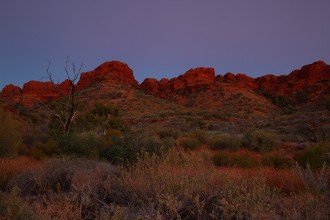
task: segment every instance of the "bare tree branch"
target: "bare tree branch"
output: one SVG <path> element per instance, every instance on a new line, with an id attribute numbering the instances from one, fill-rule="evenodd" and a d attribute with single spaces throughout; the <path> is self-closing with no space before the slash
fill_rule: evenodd
<path id="1" fill-rule="evenodd" d="M 47 70 L 48 79 L 51 81 L 55 88 L 56 88 L 61 91 L 60 92 L 62 96 L 67 95 L 67 99 L 66 101 L 58 101 L 61 106 L 60 114 L 57 112 L 48 108 L 48 110 L 53 116 L 57 118 L 60 123 L 63 127 L 63 132 L 64 134 L 69 133 L 71 125 L 77 113 L 77 108 L 79 104 L 76 99 L 76 81 L 79 79 L 83 65 L 82 63 L 77 71 L 75 63 L 70 60 L 68 56 L 65 63 L 64 69 L 66 76 L 67 79 L 69 83 L 69 92 L 68 96 L 67 93 L 58 87 L 58 82 L 56 85 L 54 82 L 52 77 L 53 77 L 52 73 L 50 70 L 51 63 L 48 59 L 48 66 L 46 72 Z M 71 63 L 71 70 L 69 67 Z"/>

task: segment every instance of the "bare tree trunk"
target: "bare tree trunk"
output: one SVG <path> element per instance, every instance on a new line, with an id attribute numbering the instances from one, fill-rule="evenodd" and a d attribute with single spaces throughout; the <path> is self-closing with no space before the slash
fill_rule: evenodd
<path id="1" fill-rule="evenodd" d="M 63 134 L 66 134 L 70 132 L 71 125 L 74 119 L 77 112 L 78 102 L 77 104 L 76 95 L 76 82 L 80 76 L 81 74 L 81 70 L 83 65 L 82 63 L 77 71 L 74 63 L 72 63 L 72 71 L 69 70 L 69 66 L 68 66 L 71 62 L 69 58 L 67 57 L 65 68 L 66 75 L 68 80 L 70 84 L 70 88 L 68 96 L 68 100 L 60 103 L 62 105 L 60 110 L 60 114 L 52 109 L 47 109 L 50 110 L 52 115 L 56 117 L 59 123 L 62 124 L 63 128 Z M 56 86 L 57 84 L 54 83 L 52 76 L 52 74 L 49 69 L 50 69 L 50 61 L 47 70 L 48 77 L 52 83 Z M 65 96 L 65 91 L 60 91 L 63 96 Z"/>

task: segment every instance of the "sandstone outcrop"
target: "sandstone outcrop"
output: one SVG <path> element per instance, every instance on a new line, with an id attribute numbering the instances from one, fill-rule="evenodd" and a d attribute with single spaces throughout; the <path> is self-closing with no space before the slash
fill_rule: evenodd
<path id="1" fill-rule="evenodd" d="M 1 93 L 1 96 L 23 104 L 29 106 L 31 106 L 37 103 L 44 103 L 58 98 L 69 94 L 72 88 L 71 81 L 67 79 L 61 83 L 56 85 L 51 82 L 30 81 L 24 84 L 22 90 L 20 87 L 12 85 L 8 85 L 4 87 Z M 113 61 L 109 62 L 105 62 L 94 70 L 89 72 L 82 73 L 79 81 L 75 87 L 76 90 L 80 90 L 84 89 L 100 84 L 116 84 L 126 86 L 138 86 L 138 82 L 134 78 L 132 70 L 125 64 L 118 61 Z"/>
<path id="2" fill-rule="evenodd" d="M 10 85 L 6 85 L 2 90 L 1 94 L 4 96 L 12 96 L 19 95 L 21 92 L 21 88 L 12 84 L 8 84 Z"/>
<path id="3" fill-rule="evenodd" d="M 158 81 L 152 78 L 148 78 L 143 81 L 140 87 L 151 94 L 164 98 L 166 97 L 165 93 L 169 93 L 201 88 L 210 85 L 214 84 L 215 76 L 215 72 L 213 68 L 209 68 L 199 67 L 201 68 L 190 69 L 184 74 L 169 80 L 167 79 L 162 79 Z"/>
<path id="4" fill-rule="evenodd" d="M 281 76 L 267 75 L 256 78 L 255 81 L 257 88 L 263 91 L 269 95 L 276 95 L 292 97 L 297 93 L 303 91 L 310 94 L 312 100 L 314 99 L 313 94 L 315 92 L 319 92 L 324 93 L 329 92 L 330 86 L 330 66 L 322 61 L 318 61 L 311 64 L 303 66 L 300 70 L 294 70 L 288 76 L 282 75 Z"/>
<path id="5" fill-rule="evenodd" d="M 89 87 L 93 86 L 97 84 L 117 84 L 125 86 L 137 86 L 138 84 L 134 77 L 133 72 L 129 67 L 127 64 L 117 61 L 112 61 L 108 62 L 105 62 L 92 71 L 82 73 L 79 81 L 77 84 L 78 89 L 85 89 Z"/>
<path id="6" fill-rule="evenodd" d="M 202 91 L 210 91 L 209 98 L 220 102 L 225 92 L 233 93 L 234 92 L 240 93 L 244 92 L 262 94 L 268 98 L 276 96 L 283 96 L 288 97 L 294 101 L 297 96 L 302 94 L 306 102 L 317 100 L 319 97 L 330 96 L 330 66 L 321 60 L 308 65 L 303 66 L 301 69 L 292 71 L 289 75 L 283 75 L 277 76 L 269 74 L 255 79 L 243 74 L 226 73 L 224 76 L 220 75 L 215 76 L 215 72 L 213 68 L 206 68 L 202 67 L 191 69 L 179 76 L 171 79 L 164 78 L 159 80 L 152 78 L 147 78 L 139 85 L 135 79 L 132 71 L 127 64 L 117 61 L 111 61 L 102 64 L 92 71 L 82 73 L 80 79 L 75 87 L 78 90 L 83 90 L 98 85 L 120 85 L 133 89 L 139 87 L 147 93 L 163 99 L 171 99 L 179 103 L 194 103 L 191 99 L 191 94 L 198 94 Z M 72 88 L 71 82 L 66 79 L 63 83 L 54 85 L 52 82 L 47 82 L 31 81 L 24 84 L 22 89 L 12 84 L 5 86 L 0 94 L 1 97 L 31 106 L 38 102 L 47 102 L 69 94 Z M 199 96 L 198 99 L 203 103 L 203 97 Z"/>

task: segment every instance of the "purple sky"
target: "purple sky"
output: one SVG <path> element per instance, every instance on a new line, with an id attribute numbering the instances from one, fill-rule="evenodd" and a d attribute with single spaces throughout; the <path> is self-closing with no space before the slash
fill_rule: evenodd
<path id="1" fill-rule="evenodd" d="M 330 64 L 330 0 L 175 0 L 58 0 L 54 1 L 36 0 L 0 0 L 0 90 L 6 84 L 12 83 L 20 86 L 31 79 L 39 80 L 46 76 L 47 59 L 52 60 L 52 71 L 56 79 L 61 80 L 65 77 L 63 67 L 67 56 L 71 57 L 77 64 L 84 63 L 84 71 L 92 70 L 105 61 L 118 60 L 125 62 L 133 69 L 136 79 L 141 82 L 146 77 L 169 78 L 179 75 L 191 68 L 202 66 L 215 68 L 217 74 L 223 74 L 230 71 L 234 73 L 242 72 L 254 77 L 266 74 L 287 74 L 292 70 L 320 59 Z"/>

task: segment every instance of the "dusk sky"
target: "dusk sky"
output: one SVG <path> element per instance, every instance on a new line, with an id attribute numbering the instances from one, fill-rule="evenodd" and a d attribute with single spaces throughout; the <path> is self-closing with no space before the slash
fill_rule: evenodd
<path id="1" fill-rule="evenodd" d="M 140 83 L 145 77 L 164 78 L 171 78 L 182 74 L 191 68 L 202 66 L 215 68 L 216 74 L 224 74 L 229 71 L 235 73 L 245 73 L 253 77 L 268 74 L 287 74 L 303 65 L 319 60 L 330 63 L 330 0 L 181 0 L 58 0 L 54 1 L 36 0 L 0 0 L 0 92 L 4 85 L 12 83 L 20 86 L 30 80 L 42 80 L 46 75 L 47 59 L 51 60 L 54 78 L 62 81 L 65 77 L 64 68 L 65 60 L 68 55 L 77 65 L 84 63 L 83 71 L 89 71 L 106 61 L 117 60 L 127 63 L 132 69 L 136 78 Z"/>

